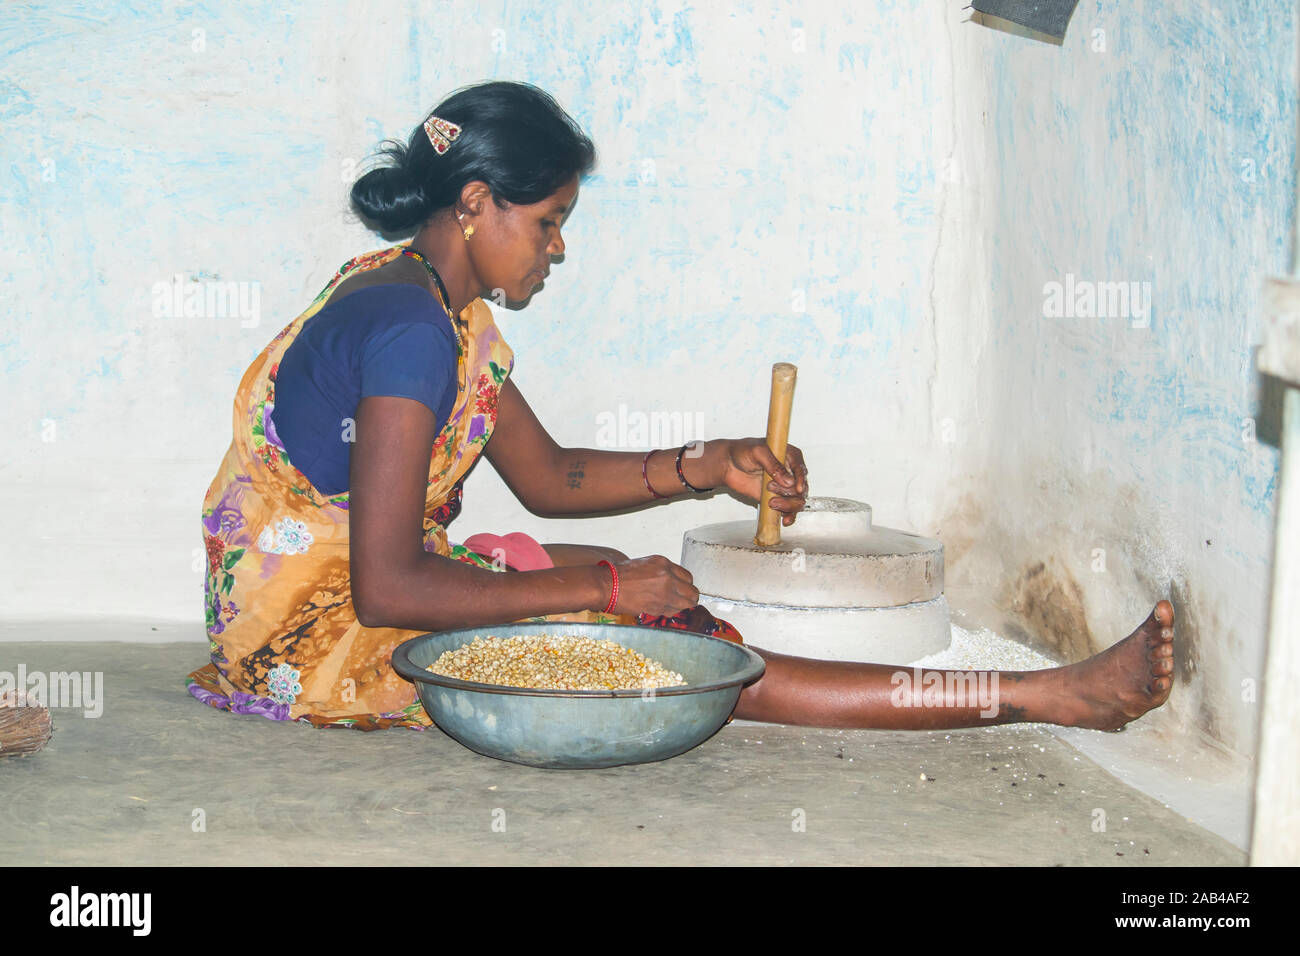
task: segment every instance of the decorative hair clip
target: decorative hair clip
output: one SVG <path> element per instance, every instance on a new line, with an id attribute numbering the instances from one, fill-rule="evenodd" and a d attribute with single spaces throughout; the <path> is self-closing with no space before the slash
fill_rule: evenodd
<path id="1" fill-rule="evenodd" d="M 461 132 L 461 128 L 456 125 L 436 116 L 431 116 L 424 124 L 424 128 L 433 147 L 438 155 L 445 154 L 450 147 L 452 142 L 456 140 Z"/>

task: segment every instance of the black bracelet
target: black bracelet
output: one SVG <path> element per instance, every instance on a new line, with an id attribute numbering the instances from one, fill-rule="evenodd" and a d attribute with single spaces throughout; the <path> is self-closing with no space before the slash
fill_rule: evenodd
<path id="1" fill-rule="evenodd" d="M 686 448 L 692 443 L 688 442 L 682 446 L 676 457 L 676 470 L 680 480 L 686 488 L 695 493 L 705 493 L 714 490 L 713 488 L 697 488 L 689 483 L 684 476 L 682 468 L 682 459 Z"/>

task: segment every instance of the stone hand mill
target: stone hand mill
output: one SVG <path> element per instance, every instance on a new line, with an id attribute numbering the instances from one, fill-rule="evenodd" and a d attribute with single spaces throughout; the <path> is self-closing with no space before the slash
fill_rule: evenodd
<path id="1" fill-rule="evenodd" d="M 949 611 L 944 594 L 943 544 L 936 540 L 873 524 L 870 505 L 844 498 L 810 497 L 793 526 L 782 531 L 779 512 L 772 510 L 765 476 L 756 532 L 753 520 L 714 523 L 685 532 L 681 563 L 692 575 L 702 604 L 737 627 L 748 643 L 776 652 L 811 658 L 906 664 L 948 647 L 951 640 Z M 779 462 L 785 459 L 796 371 L 791 363 L 774 364 L 766 439 Z"/>

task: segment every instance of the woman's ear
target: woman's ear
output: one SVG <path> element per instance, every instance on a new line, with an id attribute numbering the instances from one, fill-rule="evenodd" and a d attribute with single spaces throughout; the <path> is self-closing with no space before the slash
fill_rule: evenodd
<path id="1" fill-rule="evenodd" d="M 457 203 L 454 210 L 457 217 L 461 215 L 470 216 L 482 216 L 485 212 L 488 205 L 493 203 L 493 196 L 491 188 L 487 183 L 475 180 L 466 183 L 462 189 L 459 203 Z"/>

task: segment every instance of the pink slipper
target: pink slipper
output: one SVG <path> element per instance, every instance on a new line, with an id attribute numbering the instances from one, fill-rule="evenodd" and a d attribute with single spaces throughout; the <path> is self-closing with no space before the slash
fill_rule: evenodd
<path id="1" fill-rule="evenodd" d="M 544 548 L 532 537 L 522 532 L 514 532 L 501 536 L 489 533 L 474 534 L 462 542 L 463 546 L 489 559 L 500 556 L 509 567 L 517 571 L 548 569 L 555 566 Z"/>

